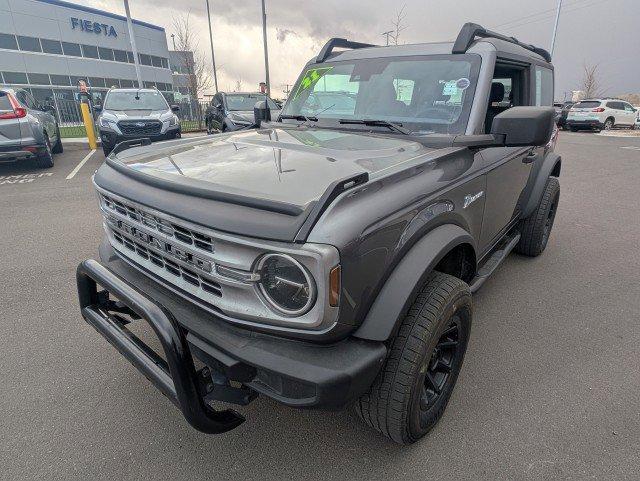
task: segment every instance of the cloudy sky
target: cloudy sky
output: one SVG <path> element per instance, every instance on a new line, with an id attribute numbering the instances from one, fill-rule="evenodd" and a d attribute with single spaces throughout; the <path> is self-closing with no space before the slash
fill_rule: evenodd
<path id="1" fill-rule="evenodd" d="M 273 96 L 281 96 L 285 84 L 294 82 L 303 65 L 316 54 L 327 39 L 334 36 L 373 43 L 384 43 L 382 32 L 390 30 L 398 12 L 404 5 L 406 14 L 399 43 L 410 43 L 452 40 L 464 22 L 472 21 L 533 44 L 549 48 L 557 0 L 384 0 L 267 0 L 267 6 L 270 71 Z M 640 92 L 640 0 L 564 0 L 554 58 L 556 69 L 556 99 L 562 99 L 563 93 L 579 88 L 583 63 L 598 64 L 602 83 L 609 95 Z M 254 90 L 264 77 L 260 0 L 211 0 L 215 50 L 220 88 L 229 91 L 241 80 L 244 90 Z M 205 0 L 130 0 L 132 17 L 166 27 L 169 44 L 173 18 L 188 12 L 198 34 L 199 48 L 210 60 Z M 124 14 L 122 0 L 85 0 L 84 4 Z"/>

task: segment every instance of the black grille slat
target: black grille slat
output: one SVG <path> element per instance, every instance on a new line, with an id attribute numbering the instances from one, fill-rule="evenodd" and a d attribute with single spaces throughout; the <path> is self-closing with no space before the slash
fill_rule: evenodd
<path id="1" fill-rule="evenodd" d="M 141 121 L 119 121 L 117 125 L 121 131 L 125 136 L 148 136 L 159 135 L 162 128 L 162 124 L 160 121 L 152 120 L 148 120 L 144 121 L 140 120 Z"/>

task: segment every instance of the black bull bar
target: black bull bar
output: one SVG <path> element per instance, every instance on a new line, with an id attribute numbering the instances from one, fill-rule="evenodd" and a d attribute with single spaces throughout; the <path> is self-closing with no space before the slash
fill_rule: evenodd
<path id="1" fill-rule="evenodd" d="M 83 318 L 105 338 L 132 364 L 143 374 L 168 398 L 179 408 L 190 425 L 204 433 L 221 433 L 234 429 L 246 419 L 234 410 L 216 411 L 205 403 L 189 346 L 183 331 L 171 313 L 139 292 L 132 286 L 94 260 L 85 260 L 78 266 L 76 276 L 80 307 Z M 103 293 L 98 291 L 97 285 L 116 297 L 123 305 L 150 325 L 161 343 L 165 355 L 166 361 L 128 330 L 122 317 L 110 314 L 109 308 L 113 305 Z"/>

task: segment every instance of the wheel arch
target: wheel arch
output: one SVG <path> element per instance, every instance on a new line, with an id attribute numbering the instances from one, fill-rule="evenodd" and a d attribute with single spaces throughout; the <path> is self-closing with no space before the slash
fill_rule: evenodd
<path id="1" fill-rule="evenodd" d="M 535 182 L 528 200 L 523 210 L 522 218 L 527 218 L 535 209 L 543 195 L 547 180 L 550 176 L 559 177 L 561 172 L 562 160 L 560 156 L 553 152 L 551 152 L 546 155 L 538 172 Z"/>
<path id="2" fill-rule="evenodd" d="M 475 275 L 476 263 L 476 251 L 475 242 L 469 233 L 459 226 L 452 224 L 445 224 L 437 227 L 423 236 L 404 256 L 388 277 L 360 326 L 354 333 L 354 337 L 377 341 L 385 341 L 395 335 L 400 324 L 419 292 L 422 285 L 433 270 L 440 270 L 468 282 Z"/>

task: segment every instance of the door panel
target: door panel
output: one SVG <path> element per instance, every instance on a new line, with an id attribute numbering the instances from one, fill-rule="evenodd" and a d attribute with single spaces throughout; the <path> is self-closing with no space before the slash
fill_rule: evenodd
<path id="1" fill-rule="evenodd" d="M 520 204 L 523 192 L 527 185 L 535 158 L 528 155 L 534 150 L 529 147 L 519 148 L 495 148 L 482 150 L 482 156 L 490 169 L 487 175 L 487 189 L 481 239 L 481 248 L 482 252 L 491 247 L 497 239 L 514 218 L 518 216 L 522 208 Z"/>

